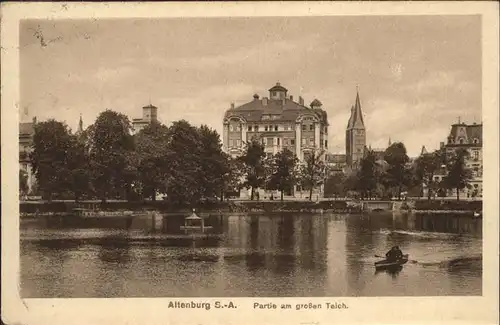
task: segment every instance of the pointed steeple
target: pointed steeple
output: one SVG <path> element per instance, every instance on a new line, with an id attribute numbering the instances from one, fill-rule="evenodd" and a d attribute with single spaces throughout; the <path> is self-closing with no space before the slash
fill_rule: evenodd
<path id="1" fill-rule="evenodd" d="M 79 134 L 80 133 L 83 132 L 83 124 L 82 115 L 80 114 L 78 129 Z"/>
<path id="2" fill-rule="evenodd" d="M 425 145 L 423 145 L 421 151 L 421 155 L 427 154 L 428 153 L 426 149 Z"/>
<path id="3" fill-rule="evenodd" d="M 363 118 L 360 101 L 359 95 L 359 91 L 357 91 L 356 99 L 352 117 L 352 127 L 357 128 L 364 129 L 364 123 Z"/>
<path id="4" fill-rule="evenodd" d="M 388 147 L 390 147 L 392 144 L 391 137 L 389 137 L 388 143 Z"/>

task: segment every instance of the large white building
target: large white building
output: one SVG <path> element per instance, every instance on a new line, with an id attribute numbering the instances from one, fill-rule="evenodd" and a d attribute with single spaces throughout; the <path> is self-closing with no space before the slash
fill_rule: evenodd
<path id="1" fill-rule="evenodd" d="M 322 109 L 322 103 L 316 99 L 311 102 L 310 106 L 305 106 L 303 98 L 299 97 L 298 102 L 294 101 L 292 96 L 288 95 L 288 90 L 279 83 L 269 89 L 269 97 L 260 98 L 257 94 L 253 95 L 253 100 L 237 107 L 233 105 L 225 113 L 223 124 L 223 149 L 234 157 L 243 153 L 246 142 L 256 138 L 264 144 L 266 154 L 274 154 L 286 148 L 296 154 L 299 159 L 303 160 L 305 155 L 316 150 L 328 150 L 328 121 L 326 111 Z"/>
<path id="2" fill-rule="evenodd" d="M 269 96 L 260 98 L 259 94 L 254 94 L 252 100 L 239 106 L 232 105 L 225 113 L 223 121 L 223 150 L 233 157 L 241 156 L 244 152 L 246 143 L 254 139 L 259 140 L 264 146 L 264 151 L 269 155 L 275 154 L 286 148 L 295 154 L 300 161 L 304 161 L 305 156 L 314 152 L 327 151 L 328 147 L 328 120 L 326 111 L 322 109 L 322 104 L 318 99 L 314 99 L 308 107 L 301 96 L 296 103 L 292 96 L 288 94 L 288 90 L 278 82 L 268 90 Z M 303 195 L 295 191 L 287 194 L 297 196 Z"/>

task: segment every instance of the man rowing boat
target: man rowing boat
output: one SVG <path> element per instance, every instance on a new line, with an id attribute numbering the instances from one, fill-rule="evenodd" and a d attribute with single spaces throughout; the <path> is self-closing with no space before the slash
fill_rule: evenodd
<path id="1" fill-rule="evenodd" d="M 391 262 L 400 260 L 403 256 L 403 254 L 401 250 L 400 250 L 398 246 L 394 246 L 386 253 L 386 257 L 387 261 L 391 261 Z"/>

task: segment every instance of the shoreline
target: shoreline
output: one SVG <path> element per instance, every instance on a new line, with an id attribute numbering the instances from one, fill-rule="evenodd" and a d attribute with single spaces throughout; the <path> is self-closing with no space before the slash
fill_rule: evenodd
<path id="1" fill-rule="evenodd" d="M 190 207 L 175 205 L 165 201 L 117 202 L 56 202 L 20 202 L 20 219 L 28 219 L 42 217 L 61 217 L 70 216 L 83 219 L 131 218 L 149 216 L 156 214 L 164 216 L 186 216 L 192 213 L 193 209 L 201 216 L 212 215 L 228 215 L 280 214 L 304 213 L 309 214 L 379 214 L 383 213 L 418 214 L 434 214 L 438 215 L 447 214 L 470 215 L 477 217 L 482 217 L 482 201 L 416 200 L 400 201 L 381 201 L 369 200 L 365 201 L 333 200 L 309 201 L 289 200 L 281 201 L 238 201 L 208 202 Z"/>

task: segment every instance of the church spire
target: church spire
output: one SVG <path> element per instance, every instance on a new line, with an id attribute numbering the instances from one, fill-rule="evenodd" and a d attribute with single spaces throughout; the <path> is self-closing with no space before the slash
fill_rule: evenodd
<path id="1" fill-rule="evenodd" d="M 389 137 L 388 143 L 388 147 L 390 147 L 392 144 L 391 137 Z"/>
<path id="2" fill-rule="evenodd" d="M 364 129 L 365 128 L 363 118 L 360 101 L 359 95 L 359 91 L 357 89 L 357 92 L 355 104 L 352 114 L 352 127 Z"/>
<path id="3" fill-rule="evenodd" d="M 80 133 L 83 132 L 83 124 L 82 115 L 80 114 L 78 129 L 79 134 Z"/>

